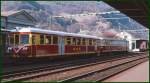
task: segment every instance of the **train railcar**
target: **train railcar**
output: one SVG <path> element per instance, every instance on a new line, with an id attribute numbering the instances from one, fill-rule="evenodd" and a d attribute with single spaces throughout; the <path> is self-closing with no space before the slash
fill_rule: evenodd
<path id="1" fill-rule="evenodd" d="M 126 52 L 130 49 L 128 49 L 129 44 L 128 41 L 124 40 L 114 39 L 106 38 L 102 40 L 99 40 L 102 42 L 98 43 L 99 45 L 98 44 L 97 48 L 100 52 L 101 53 L 106 53 L 110 52 L 108 53 L 115 52 Z"/>
<path id="2" fill-rule="evenodd" d="M 11 31 L 10 38 L 10 43 L 9 52 L 11 52 L 14 58 L 15 57 L 43 57 L 62 56 L 77 55 L 90 54 L 94 54 L 107 52 L 120 51 L 128 51 L 127 47 L 128 43 L 126 40 L 121 40 L 107 39 L 94 36 L 79 34 L 62 32 L 58 31 L 45 30 L 41 29 L 33 28 L 23 28 L 16 30 L 16 29 Z"/>

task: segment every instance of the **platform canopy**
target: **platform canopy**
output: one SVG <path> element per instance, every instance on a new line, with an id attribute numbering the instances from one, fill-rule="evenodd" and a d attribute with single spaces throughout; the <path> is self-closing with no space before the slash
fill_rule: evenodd
<path id="1" fill-rule="evenodd" d="M 132 18 L 144 26 L 148 28 L 148 0 L 102 0 L 111 6 L 115 8 L 128 16 Z"/>

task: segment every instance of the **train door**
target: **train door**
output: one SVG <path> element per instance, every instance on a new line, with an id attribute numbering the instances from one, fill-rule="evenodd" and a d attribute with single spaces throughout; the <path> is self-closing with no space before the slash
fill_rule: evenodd
<path id="1" fill-rule="evenodd" d="M 86 39 L 86 53 L 88 53 L 88 49 L 89 41 L 90 40 Z"/>
<path id="2" fill-rule="evenodd" d="M 32 39 L 31 37 L 32 41 L 31 39 L 32 42 L 31 45 L 32 43 L 31 48 L 31 54 L 34 58 L 36 55 L 36 35 L 34 34 L 32 34 Z"/>
<path id="3" fill-rule="evenodd" d="M 59 43 L 58 41 L 59 45 L 59 53 L 60 55 L 64 55 L 64 38 L 63 37 L 59 37 Z"/>

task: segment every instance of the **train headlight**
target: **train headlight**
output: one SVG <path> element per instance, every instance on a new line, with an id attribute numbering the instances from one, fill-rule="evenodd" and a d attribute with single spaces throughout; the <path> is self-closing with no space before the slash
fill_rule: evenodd
<path id="1" fill-rule="evenodd" d="M 11 49 L 12 51 L 12 47 L 8 47 L 9 52 Z"/>
<path id="2" fill-rule="evenodd" d="M 13 48 L 12 47 L 8 47 L 6 51 L 8 53 L 10 53 L 11 52 Z"/>

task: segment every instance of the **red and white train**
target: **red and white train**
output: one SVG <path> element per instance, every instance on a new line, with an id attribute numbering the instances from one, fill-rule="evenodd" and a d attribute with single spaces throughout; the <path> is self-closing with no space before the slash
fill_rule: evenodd
<path id="1" fill-rule="evenodd" d="M 11 31 L 11 32 L 9 35 L 9 44 L 10 42 L 8 49 L 13 55 L 13 57 L 42 57 L 61 56 L 78 55 L 95 54 L 100 54 L 110 52 L 127 52 L 128 50 L 128 41 L 124 40 L 112 39 L 96 37 L 96 36 L 85 35 L 81 34 L 69 33 L 57 31 L 46 30 L 34 28 L 23 28 L 16 30 L 16 29 Z"/>

